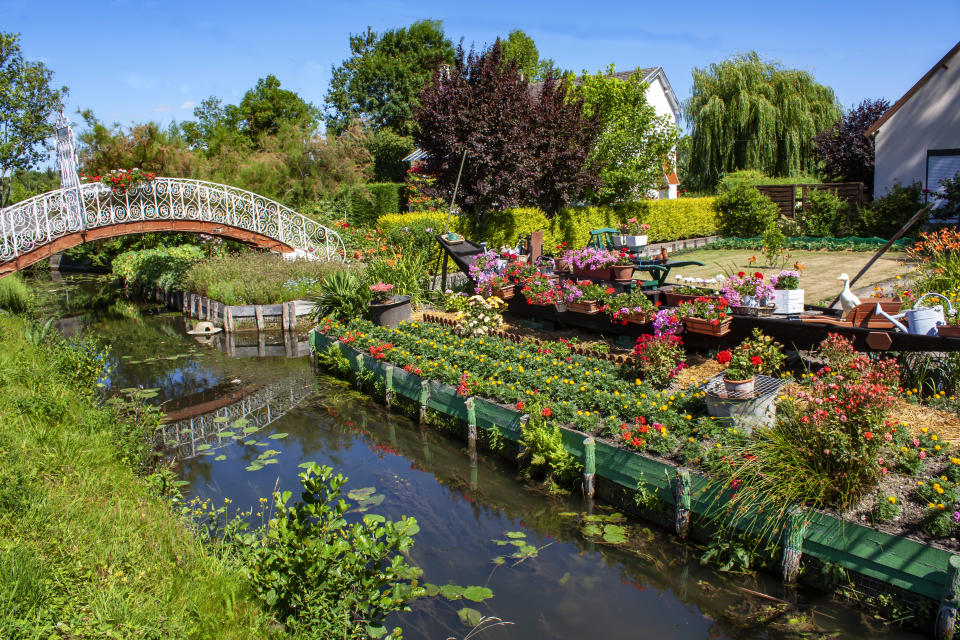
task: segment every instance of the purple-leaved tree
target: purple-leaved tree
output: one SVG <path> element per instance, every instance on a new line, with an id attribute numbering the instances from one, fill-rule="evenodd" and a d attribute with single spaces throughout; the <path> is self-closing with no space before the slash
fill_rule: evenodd
<path id="1" fill-rule="evenodd" d="M 824 165 L 824 172 L 833 179 L 850 182 L 863 182 L 867 193 L 872 195 L 874 167 L 874 140 L 864 136 L 864 132 L 889 108 L 889 102 L 883 99 L 873 100 L 867 99 L 846 113 L 844 117 L 833 126 L 821 132 L 815 139 L 815 146 L 818 154 Z"/>

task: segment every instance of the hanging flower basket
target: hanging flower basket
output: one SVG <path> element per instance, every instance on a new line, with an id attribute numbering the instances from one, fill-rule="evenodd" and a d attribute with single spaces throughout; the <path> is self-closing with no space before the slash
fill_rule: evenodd
<path id="1" fill-rule="evenodd" d="M 710 320 L 692 317 L 686 317 L 683 319 L 686 330 L 690 332 L 704 335 L 721 336 L 725 335 L 732 330 L 732 318 L 728 317 L 723 319 L 716 324 L 712 324 Z"/>

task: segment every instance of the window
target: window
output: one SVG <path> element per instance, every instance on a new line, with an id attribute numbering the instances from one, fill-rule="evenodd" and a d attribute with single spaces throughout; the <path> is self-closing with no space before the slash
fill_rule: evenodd
<path id="1" fill-rule="evenodd" d="M 960 170 L 960 149 L 945 149 L 943 150 L 928 150 L 927 155 L 926 182 L 926 188 L 932 191 L 937 191 L 942 188 L 940 184 L 941 180 L 954 177 Z M 937 206 L 942 205 L 943 201 L 934 199 L 938 203 Z"/>

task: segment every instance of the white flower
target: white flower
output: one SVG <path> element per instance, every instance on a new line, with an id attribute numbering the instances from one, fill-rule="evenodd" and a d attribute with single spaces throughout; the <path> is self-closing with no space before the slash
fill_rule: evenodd
<path id="1" fill-rule="evenodd" d="M 676 273 L 675 278 L 677 281 L 682 281 L 683 277 L 681 274 L 677 274 Z"/>

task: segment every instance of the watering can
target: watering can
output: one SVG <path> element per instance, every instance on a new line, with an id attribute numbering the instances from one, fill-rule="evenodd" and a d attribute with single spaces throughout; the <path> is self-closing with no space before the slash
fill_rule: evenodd
<path id="1" fill-rule="evenodd" d="M 923 295 L 916 302 L 913 308 L 894 316 L 887 315 L 877 303 L 875 314 L 882 316 L 891 321 L 897 329 L 905 333 L 934 336 L 938 335 L 937 326 L 946 324 L 943 307 L 939 305 L 931 307 L 921 307 L 920 303 L 929 296 L 940 297 L 946 303 L 949 315 L 953 316 L 956 312 L 947 298 L 939 293 L 932 292 Z M 909 326 L 905 326 L 896 319 L 905 317 Z"/>

